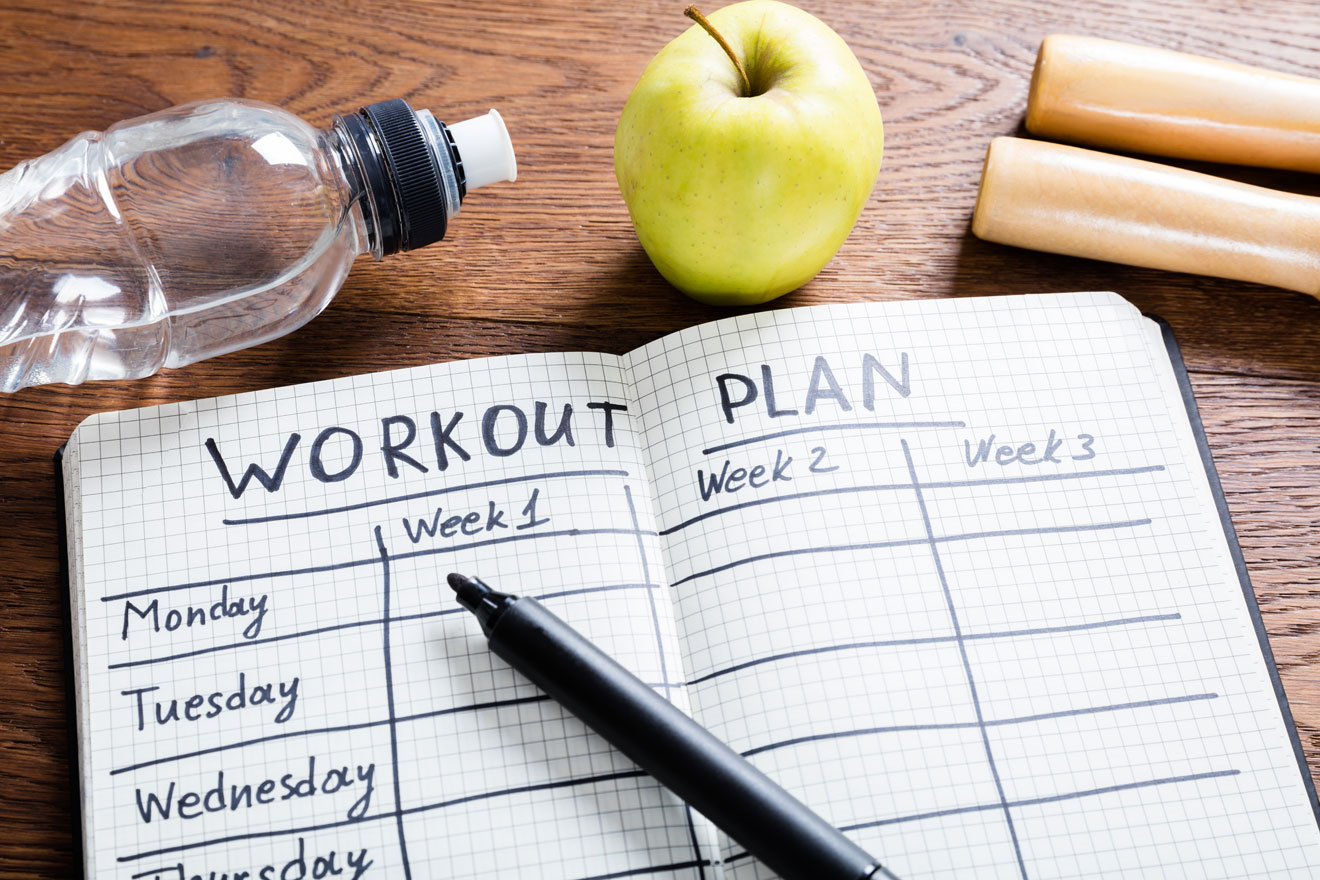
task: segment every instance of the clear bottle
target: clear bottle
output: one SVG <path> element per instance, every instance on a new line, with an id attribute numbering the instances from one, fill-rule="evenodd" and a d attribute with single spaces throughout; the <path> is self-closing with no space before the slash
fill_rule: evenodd
<path id="1" fill-rule="evenodd" d="M 303 325 L 323 309 L 342 284 L 355 257 L 366 252 L 376 258 L 439 241 L 470 189 L 517 176 L 514 155 L 504 124 L 496 111 L 450 126 L 398 99 L 367 106 L 320 132 L 280 108 L 240 99 L 196 102 L 116 124 L 103 133 L 83 132 L 57 150 L 0 174 L 0 392 L 47 383 L 136 378 L 271 340 Z"/>

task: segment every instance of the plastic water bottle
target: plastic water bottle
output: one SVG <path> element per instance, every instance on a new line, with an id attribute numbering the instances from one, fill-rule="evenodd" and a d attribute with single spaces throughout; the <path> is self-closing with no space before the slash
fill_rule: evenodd
<path id="1" fill-rule="evenodd" d="M 397 99 L 373 104 L 318 131 L 280 108 L 233 98 L 192 103 L 116 124 L 103 133 L 84 132 L 58 149 L 0 175 L 0 390 L 7 392 L 43 383 L 136 378 L 264 342 L 294 330 L 319 313 L 339 289 L 357 255 L 369 253 L 376 259 L 441 240 L 468 192 L 486 184 L 516 178 L 516 162 L 506 129 L 497 111 L 449 126 Z"/>

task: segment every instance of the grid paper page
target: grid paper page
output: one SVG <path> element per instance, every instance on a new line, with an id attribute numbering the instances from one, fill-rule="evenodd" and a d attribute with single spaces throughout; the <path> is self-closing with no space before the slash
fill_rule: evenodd
<path id="1" fill-rule="evenodd" d="M 474 620 L 456 604 L 443 576 L 457 569 L 535 596 L 681 707 L 687 708 L 674 626 L 630 402 L 618 357 L 597 355 L 546 355 L 463 362 L 94 417 L 78 429 L 66 453 L 86 856 L 89 878 L 503 877 L 704 876 L 715 842 L 685 806 L 491 654 Z"/>
<path id="2" fill-rule="evenodd" d="M 645 346 L 626 357 L 648 446 L 648 463 L 694 717 L 866 847 L 899 877 L 1074 878 L 1099 876 L 1314 877 L 1320 869 L 1320 834 L 1158 327 L 1113 293 L 813 307 L 753 314 L 692 328 Z M 727 838 L 721 849 L 726 877 L 767 877 L 765 869 Z"/>

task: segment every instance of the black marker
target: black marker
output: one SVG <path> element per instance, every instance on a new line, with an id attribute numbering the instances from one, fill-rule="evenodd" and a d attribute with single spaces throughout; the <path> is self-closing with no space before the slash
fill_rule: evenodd
<path id="1" fill-rule="evenodd" d="M 532 598 L 497 592 L 479 580 L 451 572 L 447 578 L 461 605 L 476 614 L 492 650 L 786 880 L 862 880 L 895 877 L 869 854 L 594 645 Z"/>

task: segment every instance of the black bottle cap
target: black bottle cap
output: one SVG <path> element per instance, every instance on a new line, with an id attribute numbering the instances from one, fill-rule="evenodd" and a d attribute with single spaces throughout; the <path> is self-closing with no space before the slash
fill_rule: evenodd
<path id="1" fill-rule="evenodd" d="M 377 208 L 383 253 L 413 250 L 442 239 L 447 229 L 447 212 L 441 170 L 414 111 L 404 99 L 393 99 L 361 107 L 360 117 L 371 129 L 379 146 L 386 185 L 378 191 Z M 360 125 L 350 125 L 350 130 L 362 131 Z M 374 189 L 377 181 L 369 180 Z"/>

